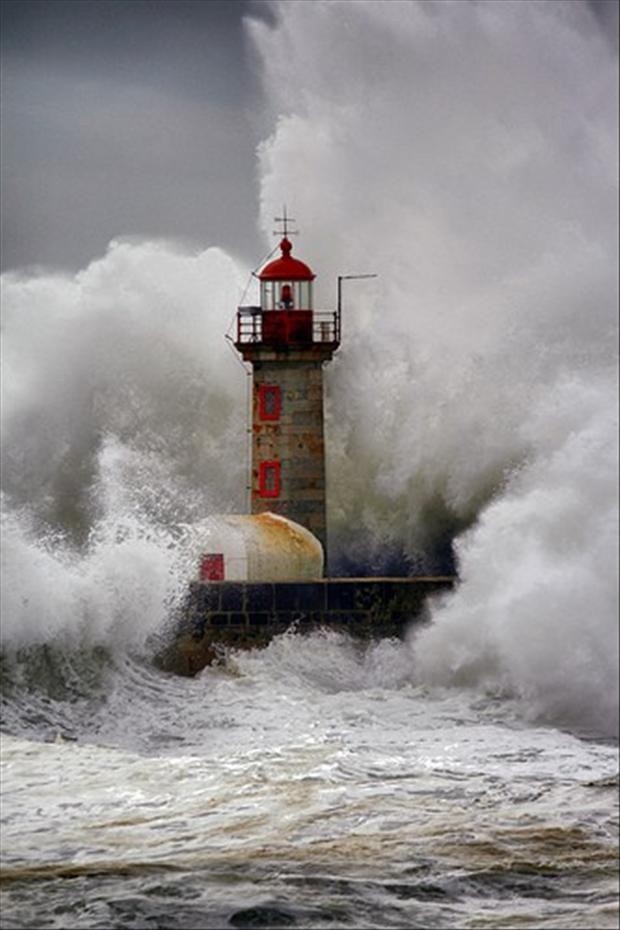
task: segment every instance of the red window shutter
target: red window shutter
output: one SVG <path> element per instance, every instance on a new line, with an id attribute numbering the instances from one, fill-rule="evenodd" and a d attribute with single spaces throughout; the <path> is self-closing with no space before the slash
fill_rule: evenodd
<path id="1" fill-rule="evenodd" d="M 277 498 L 280 494 L 281 479 L 280 470 L 280 461 L 265 461 L 260 463 L 259 468 L 259 496 L 266 498 Z"/>
<path id="2" fill-rule="evenodd" d="M 261 420 L 279 420 L 281 411 L 281 394 L 280 387 L 276 385 L 268 385 L 264 384 L 258 386 L 259 406 L 259 415 Z"/>
<path id="3" fill-rule="evenodd" d="M 202 555 L 200 565 L 200 581 L 220 581 L 225 580 L 224 557 L 222 553 L 210 553 Z"/>

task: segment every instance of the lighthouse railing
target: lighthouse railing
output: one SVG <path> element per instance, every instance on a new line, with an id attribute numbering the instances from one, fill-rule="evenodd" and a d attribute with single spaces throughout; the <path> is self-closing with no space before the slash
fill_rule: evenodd
<path id="1" fill-rule="evenodd" d="M 321 344 L 338 345 L 340 341 L 340 315 L 338 311 L 317 310 L 312 312 L 311 339 L 311 344 Z M 263 312 L 260 307 L 249 306 L 238 308 L 237 317 L 237 344 L 263 344 Z M 270 313 L 289 313 L 292 318 L 297 311 L 266 311 Z"/>
<path id="2" fill-rule="evenodd" d="M 329 311 L 313 311 L 313 343 L 339 343 L 340 339 L 339 326 L 339 316 L 337 312 Z"/>

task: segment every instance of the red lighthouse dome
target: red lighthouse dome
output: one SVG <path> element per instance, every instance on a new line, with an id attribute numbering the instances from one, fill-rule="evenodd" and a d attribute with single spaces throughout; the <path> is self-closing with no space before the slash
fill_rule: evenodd
<path id="1" fill-rule="evenodd" d="M 312 287 L 315 276 L 311 269 L 303 262 L 291 256 L 292 245 L 285 234 L 280 243 L 281 256 L 267 264 L 259 275 L 261 295 L 261 310 L 266 313 L 273 311 L 290 311 L 296 314 L 294 325 L 298 328 L 301 324 L 300 312 L 309 313 L 305 325 L 311 335 Z M 284 321 L 280 320 L 276 325 L 284 327 Z"/>
<path id="2" fill-rule="evenodd" d="M 282 256 L 267 264 L 260 273 L 259 278 L 262 281 L 311 281 L 316 277 L 311 270 L 305 263 L 291 256 L 292 244 L 286 236 L 281 241 L 280 245 Z"/>

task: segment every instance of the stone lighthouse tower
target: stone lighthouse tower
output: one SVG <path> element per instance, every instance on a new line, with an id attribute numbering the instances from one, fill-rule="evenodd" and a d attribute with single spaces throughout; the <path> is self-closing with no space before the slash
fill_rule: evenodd
<path id="1" fill-rule="evenodd" d="M 238 308 L 236 347 L 245 361 L 252 364 L 252 416 L 251 513 L 270 511 L 288 518 L 306 527 L 320 540 L 327 556 L 325 455 L 323 403 L 323 364 L 330 361 L 340 342 L 340 311 L 316 311 L 313 306 L 313 273 L 307 265 L 293 256 L 285 225 L 284 235 L 280 243 L 281 255 L 260 270 L 260 306 Z"/>

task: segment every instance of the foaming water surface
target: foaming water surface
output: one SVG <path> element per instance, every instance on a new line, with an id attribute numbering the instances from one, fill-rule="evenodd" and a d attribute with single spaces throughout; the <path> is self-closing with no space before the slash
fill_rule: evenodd
<path id="1" fill-rule="evenodd" d="M 283 636 L 261 652 L 232 657 L 227 667 L 208 670 L 193 681 L 165 679 L 128 663 L 114 671 L 114 685 L 89 716 L 74 708 L 77 743 L 55 736 L 45 743 L 4 736 L 5 825 L 5 918 L 10 926 L 173 926 L 186 927 L 253 926 L 577 926 L 585 910 L 599 926 L 614 926 L 616 871 L 613 804 L 617 791 L 615 747 L 555 730 L 525 725 L 506 700 L 415 686 L 402 660 L 402 644 L 387 641 L 365 650 L 332 633 L 307 637 Z"/>
<path id="2" fill-rule="evenodd" d="M 190 681 L 163 673 L 153 665 L 194 567 L 194 528 L 212 514 L 245 510 L 247 379 L 223 339 L 246 282 L 247 269 L 214 246 L 194 255 L 170 243 L 119 239 L 78 275 L 7 273 L 3 281 L 2 659 L 3 925 L 7 927 L 613 927 L 618 921 L 617 326 L 617 60 L 585 3 L 273 3 L 274 23 L 247 22 L 249 35 L 263 63 L 264 104 L 275 130 L 259 149 L 261 221 L 266 233 L 282 200 L 294 207 L 303 229 L 294 249 L 317 271 L 318 304 L 331 307 L 338 273 L 378 272 L 373 286 L 351 282 L 345 294 L 343 348 L 326 372 L 329 506 L 333 570 L 441 570 L 456 559 L 460 584 L 428 607 L 430 623 L 405 640 L 359 644 L 332 633 L 279 636 L 263 651 L 235 653 Z"/>

